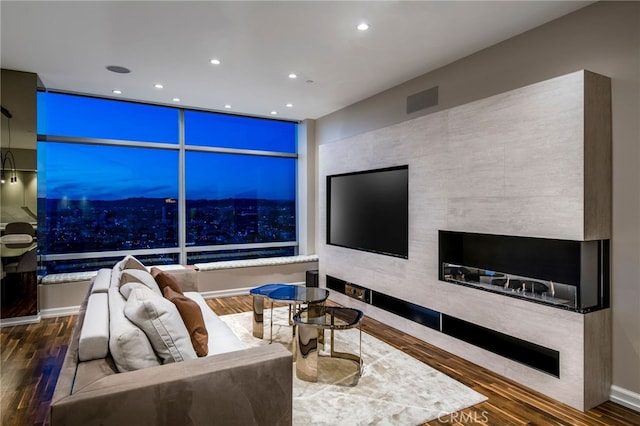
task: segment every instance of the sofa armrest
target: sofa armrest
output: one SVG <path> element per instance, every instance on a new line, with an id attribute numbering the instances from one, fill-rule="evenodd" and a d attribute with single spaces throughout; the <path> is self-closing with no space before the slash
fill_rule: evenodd
<path id="1" fill-rule="evenodd" d="M 59 373 L 52 397 L 52 401 L 63 398 L 72 393 L 78 364 L 79 338 L 86 313 L 86 309 L 90 292 L 89 290 L 80 308 L 68 347 L 65 354 L 63 363 Z"/>
<path id="2" fill-rule="evenodd" d="M 264 425 L 290 425 L 292 421 L 292 355 L 281 343 L 259 347 L 124 373 L 106 376 L 71 395 L 51 402 L 51 425 L 108 425 L 121 426 L 125 424 L 148 425 L 194 425 L 219 424 Z"/>
<path id="3" fill-rule="evenodd" d="M 198 292 L 197 278 L 197 270 L 188 268 L 183 269 L 178 269 L 165 271 L 169 274 L 175 277 L 182 290 L 185 292 Z"/>

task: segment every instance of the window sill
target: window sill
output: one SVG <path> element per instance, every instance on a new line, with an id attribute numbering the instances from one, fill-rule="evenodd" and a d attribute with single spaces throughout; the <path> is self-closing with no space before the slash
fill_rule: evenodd
<path id="1" fill-rule="evenodd" d="M 263 266 L 271 266 L 302 263 L 317 262 L 319 258 L 317 255 L 299 255 L 297 256 L 291 256 L 228 261 L 194 264 L 195 270 L 204 271 Z M 91 281 L 96 275 L 98 271 L 81 272 L 50 274 L 45 276 L 40 280 L 40 284 L 49 285 L 74 282 Z M 157 265 L 158 268 L 166 271 L 187 269 L 193 268 L 180 265 Z"/>
<path id="2" fill-rule="evenodd" d="M 97 271 L 88 271 L 84 272 L 62 273 L 53 274 L 49 274 L 45 276 L 40 280 L 40 284 L 46 285 L 55 284 L 74 282 L 86 281 L 90 281 L 97 275 Z"/>
<path id="3" fill-rule="evenodd" d="M 317 262 L 320 258 L 316 255 L 300 255 L 296 256 L 291 256 L 240 260 L 226 261 L 194 264 L 199 271 L 205 271 L 226 269 L 252 267 L 263 266 L 271 266 L 291 264 L 313 262 Z"/>

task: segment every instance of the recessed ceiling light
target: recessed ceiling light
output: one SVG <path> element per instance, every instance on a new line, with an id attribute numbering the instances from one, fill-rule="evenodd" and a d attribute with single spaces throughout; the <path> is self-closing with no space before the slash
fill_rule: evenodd
<path id="1" fill-rule="evenodd" d="M 224 108 L 229 109 L 231 108 L 231 105 L 230 104 L 226 104 L 225 103 Z"/>
<path id="2" fill-rule="evenodd" d="M 130 70 L 127 68 L 121 66 L 113 65 L 108 65 L 110 66 L 106 66 L 106 69 L 112 72 L 119 73 L 123 74 L 130 73 Z"/>
<path id="3" fill-rule="evenodd" d="M 210 63 L 215 65 L 219 65 L 221 64 L 221 60 L 220 60 L 216 58 L 210 60 Z"/>
<path id="4" fill-rule="evenodd" d="M 163 87 L 163 85 L 161 84 L 155 84 L 154 87 L 158 89 L 162 89 Z"/>
<path id="5" fill-rule="evenodd" d="M 292 103 L 288 103 L 287 102 L 286 107 L 291 108 L 293 107 L 293 104 Z"/>
<path id="6" fill-rule="evenodd" d="M 277 113 L 278 112 L 274 110 L 273 112 L 272 110 L 270 114 L 272 115 L 276 115 Z"/>
<path id="7" fill-rule="evenodd" d="M 306 83 L 310 84 L 314 83 L 314 81 L 310 79 L 305 81 L 307 82 Z"/>
<path id="8" fill-rule="evenodd" d="M 172 100 L 175 102 L 180 102 L 181 99 L 176 97 L 175 96 Z"/>
<path id="9" fill-rule="evenodd" d="M 363 22 L 357 25 L 357 29 L 361 31 L 365 31 L 369 29 L 369 25 L 367 23 Z"/>
<path id="10" fill-rule="evenodd" d="M 298 78 L 297 77 L 297 75 L 295 73 L 291 73 L 287 76 L 292 79 Z"/>
<path id="11" fill-rule="evenodd" d="M 122 94 L 122 91 L 117 89 L 115 89 L 111 91 L 113 92 L 111 93 L 118 94 Z"/>

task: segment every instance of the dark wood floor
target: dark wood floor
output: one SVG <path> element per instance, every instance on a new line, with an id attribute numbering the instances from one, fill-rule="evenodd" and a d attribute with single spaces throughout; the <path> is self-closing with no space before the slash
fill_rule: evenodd
<path id="1" fill-rule="evenodd" d="M 640 426 L 640 414 L 611 402 L 607 402 L 586 413 L 578 411 L 489 371 L 369 318 L 364 318 L 363 331 L 373 335 L 468 386 L 488 397 L 487 401 L 458 413 L 427 423 L 429 425 L 570 425 L 593 426 L 613 425 Z M 76 318 L 74 315 L 52 319 L 46 319 L 37 324 L 1 328 L 1 368 L 0 372 L 2 425 L 38 425 L 47 424 L 48 406 Z M 210 299 L 208 303 L 219 315 L 251 311 L 251 300 L 249 296 Z"/>
<path id="2" fill-rule="evenodd" d="M 8 274 L 0 281 L 0 319 L 37 315 L 37 276 L 36 272 L 18 273 Z"/>
<path id="3" fill-rule="evenodd" d="M 1 327 L 0 356 L 1 364 L 0 368 L 1 396 L 0 408 L 2 417 L 1 425 L 38 425 L 47 424 L 49 404 L 77 316 L 68 316 L 43 320 L 38 324 Z"/>

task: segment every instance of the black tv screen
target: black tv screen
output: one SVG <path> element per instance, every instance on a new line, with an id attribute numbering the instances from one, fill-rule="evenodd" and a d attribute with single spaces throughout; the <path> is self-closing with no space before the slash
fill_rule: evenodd
<path id="1" fill-rule="evenodd" d="M 327 176 L 327 244 L 399 257 L 408 258 L 408 165 L 390 168 Z"/>

